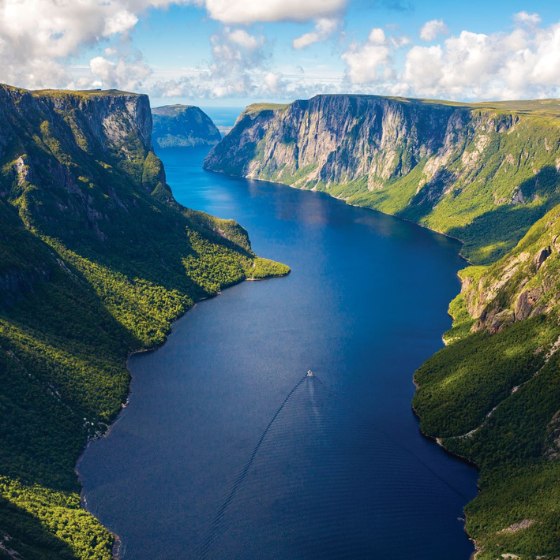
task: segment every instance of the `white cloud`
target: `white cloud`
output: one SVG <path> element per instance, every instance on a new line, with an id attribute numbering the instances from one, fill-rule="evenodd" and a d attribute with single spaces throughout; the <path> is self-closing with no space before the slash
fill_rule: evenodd
<path id="1" fill-rule="evenodd" d="M 385 44 L 386 40 L 385 32 L 380 28 L 373 28 L 370 32 L 369 36 L 368 37 L 368 41 L 373 44 L 380 45 Z"/>
<path id="2" fill-rule="evenodd" d="M 0 81 L 27 87 L 63 86 L 69 83 L 70 77 L 65 66 L 66 59 L 70 56 L 77 54 L 82 47 L 95 44 L 114 36 L 125 34 L 135 26 L 141 13 L 151 7 L 164 7 L 174 3 L 185 3 L 191 0 L 0 0 Z"/>
<path id="3" fill-rule="evenodd" d="M 410 83 L 414 83 L 416 88 L 425 92 L 430 91 L 434 84 L 438 84 L 442 77 L 442 65 L 441 63 L 443 54 L 441 46 L 432 46 L 428 47 L 418 46 L 414 46 L 408 52 L 405 64 L 404 75 L 404 81 Z"/>
<path id="4" fill-rule="evenodd" d="M 226 32 L 231 42 L 232 42 L 248 50 L 254 50 L 264 43 L 264 40 L 263 36 L 258 38 L 250 34 L 246 31 L 241 29 L 237 29 L 230 32 L 229 29 Z"/>
<path id="5" fill-rule="evenodd" d="M 255 22 L 304 21 L 313 23 L 313 29 L 293 40 L 293 47 L 299 50 L 326 39 L 339 29 L 342 13 L 349 0 L 155 0 L 0 0 L 0 81 L 31 88 L 54 87 L 115 87 L 131 90 L 141 89 L 164 95 L 198 97 L 299 97 L 321 92 L 355 91 L 462 99 L 560 96 L 560 22 L 545 26 L 537 13 L 520 12 L 513 15 L 514 28 L 510 31 L 484 34 L 466 30 L 451 36 L 442 19 L 425 22 L 419 38 L 434 44 L 411 44 L 409 37 L 399 36 L 396 28 L 373 28 L 364 42 L 348 44 L 342 55 L 342 71 L 334 64 L 319 72 L 314 67 L 303 72 L 274 68 L 267 38 L 244 26 Z M 131 43 L 131 33 L 144 12 L 151 8 L 164 8 L 173 4 L 197 5 L 225 26 L 210 38 L 211 61 L 196 68 L 178 69 L 174 75 L 153 72 Z M 97 47 L 89 65 L 70 66 L 71 61 L 87 47 Z"/>
<path id="6" fill-rule="evenodd" d="M 265 36 L 254 36 L 243 30 L 232 30 L 226 26 L 220 33 L 215 34 L 210 38 L 211 44 L 212 61 L 207 67 L 197 69 L 188 75 L 168 80 L 160 80 L 154 87 L 154 92 L 160 97 L 178 97 L 187 96 L 201 98 L 241 97 L 255 93 L 269 94 L 279 88 L 281 81 L 281 75 L 270 71 L 268 67 L 269 57 Z"/>
<path id="7" fill-rule="evenodd" d="M 353 84 L 364 84 L 374 82 L 382 78 L 388 78 L 387 66 L 390 61 L 390 51 L 387 46 L 383 46 L 368 44 L 364 46 L 356 49 L 352 49 L 343 54 L 343 59 L 347 63 L 349 78 Z"/>
<path id="8" fill-rule="evenodd" d="M 279 92 L 282 85 L 282 77 L 278 74 L 273 72 L 269 72 L 264 75 L 263 82 L 265 88 L 268 92 L 273 94 Z"/>
<path id="9" fill-rule="evenodd" d="M 529 13 L 525 11 L 518 12 L 514 16 L 514 21 L 519 24 L 523 25 L 534 26 L 539 25 L 541 21 L 540 15 L 537 13 Z"/>
<path id="10" fill-rule="evenodd" d="M 306 48 L 312 44 L 322 41 L 329 37 L 337 28 L 339 23 L 336 18 L 320 18 L 315 24 L 315 28 L 313 32 L 306 33 L 294 39 L 292 46 L 296 49 Z"/>
<path id="11" fill-rule="evenodd" d="M 214 0 L 0 0 L 0 81 L 30 88 L 53 87 L 71 87 L 79 83 L 80 87 L 103 84 L 129 88 L 133 85 L 146 84 L 148 68 L 145 62 L 113 51 L 113 44 L 126 37 L 137 24 L 142 14 L 149 8 L 164 8 L 174 4 L 189 4 L 201 7 L 214 19 L 228 24 L 293 20 L 298 21 L 315 21 L 317 36 L 301 39 L 300 45 L 327 37 L 335 27 L 334 19 L 345 8 L 347 0 Z M 255 68 L 241 69 L 239 60 L 253 65 L 255 61 L 249 54 L 261 52 L 264 40 L 251 34 L 246 29 L 226 29 L 222 31 L 221 45 L 212 37 L 213 63 L 206 69 L 207 75 L 218 78 L 219 84 L 213 89 L 227 92 L 241 90 L 247 85 L 246 78 Z M 94 56 L 89 68 L 69 67 L 69 60 L 84 49 L 99 44 L 105 51 L 100 48 L 101 59 Z M 228 72 L 233 81 L 241 76 L 242 84 L 226 84 Z"/>
<path id="12" fill-rule="evenodd" d="M 446 40 L 440 48 L 439 56 L 435 58 L 433 50 L 424 48 L 421 53 L 418 47 L 411 49 L 407 55 L 406 69 L 423 66 L 434 77 L 430 83 L 418 73 L 405 72 L 404 80 L 410 83 L 411 90 L 419 93 L 458 98 L 508 98 L 553 96 L 559 94 L 560 74 L 560 23 L 545 29 L 541 29 L 530 32 L 518 29 L 508 34 L 478 34 L 466 31 Z"/>
<path id="13" fill-rule="evenodd" d="M 116 34 L 128 31 L 134 27 L 138 21 L 138 17 L 134 14 L 126 10 L 121 10 L 106 20 L 103 35 L 107 37 Z"/>
<path id="14" fill-rule="evenodd" d="M 215 76 L 210 69 L 196 68 L 182 69 L 182 78 L 176 79 L 166 76 L 158 81 L 152 91 L 153 96 L 163 99 L 169 98 L 180 99 L 202 99 L 227 97 L 263 99 L 272 98 L 276 100 L 283 99 L 288 100 L 308 98 L 320 93 L 343 93 L 341 76 L 327 67 L 314 67 L 309 73 L 299 66 L 291 67 L 284 67 L 280 70 L 273 70 L 267 69 L 267 65 L 263 64 L 259 67 L 247 69 L 244 79 L 235 78 L 238 88 L 232 89 L 223 78 L 216 81 Z"/>
<path id="15" fill-rule="evenodd" d="M 394 77 L 394 60 L 393 55 L 396 50 L 408 43 L 408 39 L 401 37 L 388 37 L 382 28 L 373 28 L 368 35 L 368 40 L 363 44 L 353 44 L 341 56 L 347 67 L 347 76 L 351 84 L 358 85 L 385 82 Z"/>
<path id="16" fill-rule="evenodd" d="M 403 43 L 386 36 L 380 29 L 372 30 L 366 43 L 352 46 L 342 57 L 346 65 L 351 89 L 355 91 L 459 99 L 507 99 L 535 97 L 560 97 L 560 22 L 546 27 L 540 26 L 538 16 L 524 13 L 515 15 L 516 27 L 508 33 L 476 33 L 466 30 L 448 38 L 439 44 L 431 46 L 412 45 L 405 51 L 403 67 L 398 68 L 395 62 L 397 49 Z"/>
<path id="17" fill-rule="evenodd" d="M 138 54 L 136 57 L 119 57 L 116 61 L 100 56 L 91 59 L 89 65 L 93 81 L 91 85 L 105 89 L 110 88 L 115 88 L 128 91 L 135 91 L 142 87 L 145 81 L 152 73 L 151 69 Z"/>
<path id="18" fill-rule="evenodd" d="M 439 36 L 448 34 L 449 30 L 443 20 L 439 19 L 440 20 L 435 19 L 429 21 L 425 23 L 421 29 L 420 34 L 420 38 L 425 41 L 430 42 L 434 40 Z"/>
<path id="19" fill-rule="evenodd" d="M 247 24 L 257 22 L 288 21 L 304 21 L 333 16 L 340 13 L 345 7 L 348 0 L 225 0 L 203 0 L 209 14 L 213 19 L 230 24 Z"/>

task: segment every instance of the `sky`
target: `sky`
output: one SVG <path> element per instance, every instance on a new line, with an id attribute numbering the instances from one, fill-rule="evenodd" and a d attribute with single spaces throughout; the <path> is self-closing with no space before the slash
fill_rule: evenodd
<path id="1" fill-rule="evenodd" d="M 560 97 L 560 0 L 272 0 L 0 0 L 0 82 L 31 89 L 50 88 L 86 89 L 115 88 L 150 94 L 152 105 L 187 103 L 205 106 L 240 106 L 259 101 L 290 101 L 324 93 L 359 93 L 445 99 L 463 101 Z"/>

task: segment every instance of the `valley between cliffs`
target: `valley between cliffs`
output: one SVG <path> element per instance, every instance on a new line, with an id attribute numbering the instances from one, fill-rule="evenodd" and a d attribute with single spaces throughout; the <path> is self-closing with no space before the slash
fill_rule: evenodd
<path id="1" fill-rule="evenodd" d="M 480 468 L 479 496 L 466 507 L 466 530 L 477 546 L 476 559 L 513 558 L 527 560 L 557 558 L 560 554 L 560 525 L 558 521 L 560 462 L 560 353 L 560 100 L 549 100 L 468 104 L 438 101 L 353 95 L 323 95 L 285 105 L 249 105 L 232 130 L 207 156 L 205 169 L 230 175 L 284 183 L 297 188 L 319 190 L 349 202 L 401 217 L 463 241 L 463 255 L 473 264 L 460 272 L 462 291 L 449 305 L 454 327 L 444 336 L 446 345 L 414 374 L 418 388 L 413 404 L 423 432 L 437 440 L 451 452 L 476 464 Z"/>

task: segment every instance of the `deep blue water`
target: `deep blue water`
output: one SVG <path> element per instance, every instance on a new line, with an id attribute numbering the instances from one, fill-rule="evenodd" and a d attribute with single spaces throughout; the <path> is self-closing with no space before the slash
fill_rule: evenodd
<path id="1" fill-rule="evenodd" d="M 413 371 L 441 345 L 441 335 L 450 325 L 446 307 L 459 288 L 456 273 L 462 266 L 457 243 L 413 225 L 364 209 L 355 208 L 322 194 L 295 190 L 279 185 L 232 179 L 200 170 L 205 149 L 171 149 L 160 152 L 176 198 L 185 205 L 238 221 L 249 230 L 256 253 L 290 264 L 293 272 L 287 278 L 244 283 L 198 305 L 177 322 L 167 343 L 157 351 L 131 358 L 132 383 L 130 401 L 107 437 L 91 444 L 79 466 L 89 509 L 124 540 L 124 558 L 133 560 L 232 559 L 301 559 L 468 560 L 472 550 L 460 519 L 463 507 L 476 493 L 476 472 L 421 436 L 411 408 Z M 309 367 L 317 374 L 315 378 L 303 378 Z"/>

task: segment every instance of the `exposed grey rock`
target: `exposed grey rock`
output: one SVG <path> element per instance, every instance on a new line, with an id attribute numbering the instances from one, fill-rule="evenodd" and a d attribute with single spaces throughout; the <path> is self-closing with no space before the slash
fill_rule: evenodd
<path id="1" fill-rule="evenodd" d="M 515 320 L 523 320 L 533 315 L 538 301 L 542 294 L 540 289 L 532 289 L 534 290 L 524 291 L 519 295 L 515 305 Z"/>
<path id="2" fill-rule="evenodd" d="M 550 246 L 545 248 L 541 249 L 537 254 L 534 260 L 536 267 L 537 271 L 540 268 L 545 261 L 552 253 Z"/>
<path id="3" fill-rule="evenodd" d="M 488 145 L 490 131 L 508 131 L 514 126 L 514 118 L 507 115 L 491 117 L 476 115 L 466 107 L 375 96 L 351 95 L 320 95 L 308 100 L 300 100 L 283 107 L 250 106 L 241 116 L 232 130 L 209 154 L 205 162 L 206 169 L 251 178 L 277 180 L 305 188 L 313 188 L 320 185 L 328 190 L 331 185 L 358 182 L 365 190 L 379 190 L 390 181 L 407 175 L 419 162 L 423 162 L 423 172 L 418 181 L 418 205 L 424 201 L 435 204 L 447 191 L 456 178 L 447 165 L 462 156 L 461 172 L 466 176 L 477 168 L 481 155 Z M 474 149 L 465 152 L 465 144 L 473 142 Z"/>

